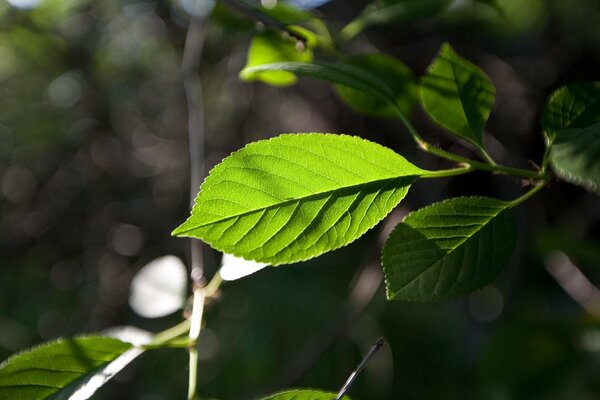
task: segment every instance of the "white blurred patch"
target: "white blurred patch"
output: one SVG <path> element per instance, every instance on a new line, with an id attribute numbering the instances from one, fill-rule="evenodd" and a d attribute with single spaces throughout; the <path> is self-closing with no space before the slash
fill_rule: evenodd
<path id="1" fill-rule="evenodd" d="M 256 261 L 250 261 L 228 254 L 223 254 L 222 263 L 220 274 L 224 281 L 231 281 L 239 279 L 252 274 L 268 266 L 269 264 L 254 262 Z"/>
<path id="2" fill-rule="evenodd" d="M 187 281 L 187 274 L 185 266 L 181 260 L 175 256 L 170 255 L 155 259 L 143 267 L 132 280 L 129 301 L 131 307 L 138 315 L 148 318 L 156 318 L 168 315 L 180 309 L 184 305 Z"/>
<path id="3" fill-rule="evenodd" d="M 32 9 L 38 6 L 40 2 L 40 0 L 7 0 L 8 3 L 12 6 L 16 8 L 23 9 Z"/>

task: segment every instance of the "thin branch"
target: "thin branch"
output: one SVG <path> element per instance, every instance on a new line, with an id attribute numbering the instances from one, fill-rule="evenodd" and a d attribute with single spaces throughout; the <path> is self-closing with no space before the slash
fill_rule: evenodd
<path id="1" fill-rule="evenodd" d="M 193 298 L 193 303 L 189 334 L 189 373 L 188 400 L 194 400 L 198 399 L 197 383 L 198 369 L 198 340 L 201 330 L 205 300 L 204 288 L 196 286 L 194 289 Z"/>
<path id="2" fill-rule="evenodd" d="M 366 355 L 355 370 L 351 374 L 338 393 L 335 400 L 341 400 L 342 398 L 347 392 L 358 376 L 366 366 L 370 360 L 379 350 L 385 343 L 385 341 L 383 338 L 379 338 L 371 347 Z"/>
<path id="3" fill-rule="evenodd" d="M 205 18 L 192 17 L 187 31 L 182 58 L 182 72 L 188 115 L 189 156 L 190 160 L 190 202 L 193 203 L 195 195 L 204 176 L 204 161 L 205 157 L 204 144 L 205 137 L 204 132 L 204 114 L 201 79 L 198 72 L 206 33 Z M 194 400 L 198 398 L 197 382 L 198 354 L 197 342 L 201 329 L 205 298 L 203 277 L 204 269 L 202 245 L 200 241 L 191 238 L 190 244 L 191 248 L 191 278 L 193 282 L 193 304 L 189 332 L 189 375 L 188 400 Z"/>
<path id="4" fill-rule="evenodd" d="M 183 82 L 187 106 L 188 118 L 189 151 L 190 163 L 190 201 L 193 205 L 195 196 L 204 176 L 204 113 L 201 81 L 198 72 L 206 31 L 205 20 L 201 18 L 192 18 L 187 31 L 183 53 L 182 68 Z M 200 283 L 204 274 L 203 267 L 203 254 L 201 242 L 195 239 L 191 239 L 191 280 L 196 284 Z"/>

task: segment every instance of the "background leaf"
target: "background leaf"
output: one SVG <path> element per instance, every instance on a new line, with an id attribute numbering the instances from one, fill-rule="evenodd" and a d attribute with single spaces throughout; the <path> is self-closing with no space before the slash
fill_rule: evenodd
<path id="1" fill-rule="evenodd" d="M 600 122 L 600 82 L 575 82 L 562 87 L 553 92 L 549 99 L 542 116 L 542 126 L 551 143 L 559 132 L 569 128 L 585 128 L 597 122 Z"/>
<path id="2" fill-rule="evenodd" d="M 99 372 L 130 350 L 137 350 L 135 354 L 129 353 L 133 357 L 115 371 L 104 371 L 100 379 L 105 382 L 142 351 L 138 349 L 132 349 L 132 345 L 116 339 L 99 336 L 91 336 L 71 339 L 60 339 L 54 342 L 47 343 L 14 355 L 0 365 L 0 399 L 24 399 L 29 400 L 53 398 L 66 398 L 87 383 Z M 87 397 L 80 393 L 80 399 L 86 399 L 93 394 L 96 387 Z"/>
<path id="3" fill-rule="evenodd" d="M 247 73 L 252 73 L 266 71 L 288 71 L 298 75 L 311 77 L 347 86 L 364 92 L 380 98 L 394 104 L 396 100 L 393 92 L 381 79 L 367 71 L 352 65 L 330 62 L 315 62 L 314 64 L 295 62 L 279 62 L 277 63 L 265 64 L 247 68 Z"/>
<path id="4" fill-rule="evenodd" d="M 344 59 L 344 63 L 369 71 L 383 81 L 393 93 L 396 105 L 405 116 L 410 114 L 416 101 L 417 88 L 415 78 L 411 70 L 405 65 L 393 57 L 379 53 L 352 56 Z M 357 111 L 370 116 L 381 117 L 396 117 L 399 113 L 393 105 L 377 96 L 370 95 L 360 90 L 337 84 L 335 89 L 344 102 Z"/>
<path id="5" fill-rule="evenodd" d="M 174 231 L 174 235 L 200 238 L 221 251 L 245 258 L 274 265 L 305 260 L 352 242 L 385 217 L 404 197 L 415 177 L 426 172 L 411 164 L 401 156 L 387 148 L 360 138 L 351 136 L 313 133 L 285 135 L 253 143 L 234 153 L 213 169 L 203 184 L 189 219 Z"/>
<path id="6" fill-rule="evenodd" d="M 337 395 L 336 393 L 326 392 L 308 389 L 299 389 L 295 390 L 291 390 L 268 396 L 261 400 L 334 400 Z M 350 400 L 349 396 L 344 396 L 342 400 Z"/>
<path id="7" fill-rule="evenodd" d="M 492 281 L 509 261 L 516 245 L 516 225 L 507 203 L 492 198 L 480 197 L 465 197 L 451 199 L 433 204 L 409 214 L 402 223 L 398 224 L 384 245 L 382 258 L 388 299 L 429 302 L 446 300 L 470 293 Z"/>
<path id="8" fill-rule="evenodd" d="M 562 131 L 557 135 L 554 143 L 551 148 L 550 159 L 553 168 L 560 177 L 567 181 L 576 185 L 584 187 L 590 191 L 600 194 L 600 122 L 585 129 L 572 128 Z"/>
<path id="9" fill-rule="evenodd" d="M 366 29 L 372 26 L 389 24 L 393 23 L 400 24 L 404 24 L 414 22 L 441 14 L 448 8 L 451 0 L 430 0 L 426 1 L 418 0 L 399 0 L 394 1 L 384 1 L 384 6 L 380 8 L 374 6 L 368 7 L 354 20 L 349 23 L 339 34 L 345 40 L 349 40 L 357 34 Z"/>
<path id="10" fill-rule="evenodd" d="M 312 61 L 312 51 L 308 48 L 301 49 L 296 46 L 297 40 L 293 38 L 284 38 L 279 32 L 268 30 L 255 36 L 252 41 L 248 52 L 248 56 L 246 65 L 240 73 L 240 79 L 248 81 L 261 81 L 268 84 L 276 86 L 286 86 L 294 83 L 298 80 L 295 75 L 291 73 L 283 71 L 263 71 L 251 70 L 250 67 L 281 61 L 287 61 L 308 62 Z"/>
<path id="11" fill-rule="evenodd" d="M 441 48 L 439 54 L 429 67 L 421 82 L 421 98 L 424 109 L 434 121 L 454 134 L 483 149 L 483 134 L 485 125 L 495 99 L 495 88 L 487 75 L 478 67 L 458 55 L 446 42 Z"/>

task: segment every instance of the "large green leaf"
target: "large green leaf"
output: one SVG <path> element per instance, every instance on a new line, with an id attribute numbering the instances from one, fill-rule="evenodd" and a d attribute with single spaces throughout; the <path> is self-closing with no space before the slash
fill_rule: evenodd
<path id="1" fill-rule="evenodd" d="M 267 396 L 260 400 L 335 400 L 337 395 L 336 393 L 332 393 L 308 389 L 297 389 L 295 390 L 290 390 Z M 344 396 L 341 400 L 350 400 L 350 397 Z"/>
<path id="2" fill-rule="evenodd" d="M 384 245 L 382 258 L 388 299 L 429 302 L 441 301 L 467 294 L 491 282 L 509 261 L 516 243 L 516 225 L 508 204 L 497 199 L 482 197 L 464 197 L 446 200 L 410 213 L 402 223 L 398 224 Z"/>
<path id="3" fill-rule="evenodd" d="M 582 186 L 591 191 L 600 194 L 600 122 L 584 129 L 572 128 L 559 132 L 551 149 L 550 158 L 551 163 L 557 174 L 565 180 L 577 185 Z"/>
<path id="4" fill-rule="evenodd" d="M 24 351 L 13 356 L 0 365 L 0 399 L 23 400 L 48 399 L 66 399 L 89 383 L 89 386 L 78 393 L 80 399 L 89 398 L 98 387 L 109 379 L 141 351 L 132 347 L 132 345 L 116 339 L 98 336 L 89 336 L 70 339 L 61 339 Z M 130 352 L 128 351 L 138 351 L 126 360 L 121 365 L 111 369 L 107 368 L 116 360 Z M 91 382 L 95 378 L 98 382 Z"/>
<path id="5" fill-rule="evenodd" d="M 454 134 L 481 148 L 483 147 L 483 131 L 495 99 L 495 88 L 489 78 L 481 69 L 458 55 L 446 42 L 441 48 L 439 54 L 429 67 L 421 82 L 421 98 L 423 107 L 434 121 Z"/>
<path id="6" fill-rule="evenodd" d="M 542 116 L 542 126 L 550 142 L 553 142 L 559 132 L 569 128 L 585 128 L 597 122 L 600 122 L 600 82 L 575 82 L 562 87 L 553 92 L 549 99 Z"/>
<path id="7" fill-rule="evenodd" d="M 252 41 L 248 53 L 247 62 L 244 68 L 240 73 L 240 79 L 248 81 L 253 81 L 257 80 L 271 85 L 280 86 L 290 85 L 296 82 L 296 76 L 292 73 L 284 71 L 260 71 L 252 70 L 251 67 L 266 64 L 283 61 L 304 62 L 308 62 L 312 61 L 312 50 L 307 46 L 303 48 L 298 48 L 296 39 L 290 38 L 285 38 L 278 32 L 272 30 L 268 30 L 255 36 Z"/>
<path id="8" fill-rule="evenodd" d="M 386 101 L 392 104 L 396 104 L 396 99 L 393 91 L 380 79 L 375 75 L 361 68 L 352 65 L 330 62 L 315 62 L 314 64 L 298 62 L 278 62 L 274 63 L 260 65 L 245 69 L 249 73 L 258 73 L 268 71 L 285 71 L 293 73 L 297 75 L 311 77 L 347 86 L 359 90 Z"/>
<path id="9" fill-rule="evenodd" d="M 416 101 L 417 87 L 413 73 L 408 67 L 393 57 L 379 53 L 371 54 L 357 55 L 346 58 L 345 63 L 365 70 L 377 76 L 393 93 L 396 105 L 404 115 L 409 115 Z M 396 107 L 378 96 L 374 96 L 347 86 L 337 84 L 335 87 L 342 100 L 354 109 L 367 115 L 379 117 L 398 117 L 398 111 Z"/>
<path id="10" fill-rule="evenodd" d="M 248 259 L 275 265 L 305 260 L 345 245 L 353 241 L 379 222 L 403 199 L 415 177 L 428 172 L 413 165 L 392 150 L 360 138 L 342 135 L 312 133 L 308 134 L 288 134 L 250 144 L 231 155 L 213 169 L 203 184 L 189 219 L 174 231 L 174 235 L 195 237 L 203 240 L 218 250 Z"/>

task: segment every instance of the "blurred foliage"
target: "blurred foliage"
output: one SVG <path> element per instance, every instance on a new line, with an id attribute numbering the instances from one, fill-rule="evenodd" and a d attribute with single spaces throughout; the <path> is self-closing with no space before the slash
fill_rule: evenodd
<path id="1" fill-rule="evenodd" d="M 131 323 L 156 332 L 180 320 L 178 315 L 150 321 L 135 315 L 126 304 L 133 273 L 153 258 L 171 253 L 186 259 L 188 241 L 170 237 L 170 233 L 188 214 L 187 114 L 179 69 L 189 16 L 210 11 L 192 0 L 170 1 L 9 0 L 0 2 L 0 260 L 0 358 L 44 340 Z M 598 197 L 560 182 L 520 208 L 520 247 L 508 271 L 493 285 L 463 300 L 433 306 L 386 301 L 381 289 L 365 311 L 344 330 L 294 385 L 335 390 L 341 385 L 377 336 L 385 336 L 390 343 L 376 356 L 350 392 L 354 399 L 507 399 L 591 399 L 600 397 L 600 328 L 597 316 L 589 316 L 544 269 L 547 254 L 558 248 L 566 252 L 592 282 L 600 282 L 597 248 L 600 232 Z M 353 32 L 355 39 L 341 45 L 348 54 L 380 51 L 403 60 L 420 77 L 442 42 L 447 41 L 491 76 L 498 91 L 488 129 L 497 138 L 486 137 L 493 156 L 517 166 L 540 158 L 543 147 L 539 119 L 548 94 L 562 84 L 578 80 L 597 80 L 600 67 L 600 3 L 596 0 L 481 0 L 434 2 L 433 11 L 366 25 Z M 355 271 L 376 240 L 373 232 L 351 246 L 297 266 L 270 268 L 224 287 L 221 300 L 207 310 L 207 328 L 201 339 L 201 393 L 225 399 L 244 399 L 281 389 L 297 358 L 310 351 L 340 318 Z M 261 28 L 248 18 L 218 3 L 210 20 L 200 70 L 205 102 L 208 168 L 245 143 L 285 132 L 340 132 L 359 135 L 389 146 L 425 168 L 439 161 L 421 154 L 393 121 L 362 117 L 345 107 L 325 83 L 308 80 L 284 89 L 238 81 L 252 36 Z M 98 398 L 157 399 L 185 397 L 187 356 L 184 350 L 159 350 L 145 355 L 99 392 Z M 518 181 L 480 173 L 445 181 L 416 184 L 403 207 L 414 209 L 451 195 L 492 195 L 508 200 L 520 190 Z M 361 13 L 366 1 L 330 1 L 313 11 L 336 33 Z M 418 112 L 414 124 L 445 147 L 453 144 Z M 364 12 L 382 12 L 388 7 L 409 7 L 415 0 L 377 1 Z"/>

